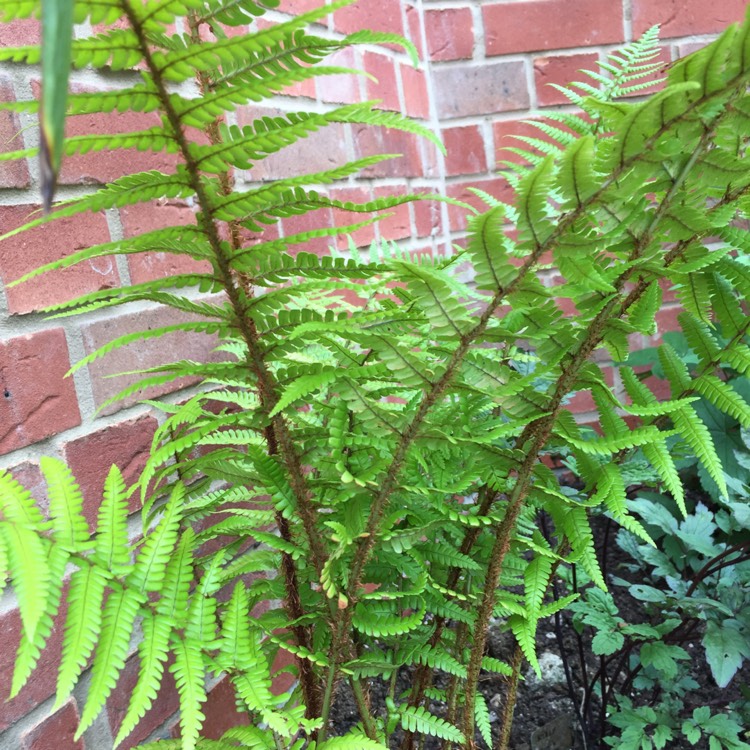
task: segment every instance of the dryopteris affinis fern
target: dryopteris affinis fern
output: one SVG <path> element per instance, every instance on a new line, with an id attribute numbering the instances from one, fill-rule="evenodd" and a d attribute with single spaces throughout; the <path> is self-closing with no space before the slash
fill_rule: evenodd
<path id="1" fill-rule="evenodd" d="M 614 101 L 650 71 L 655 35 L 627 47 L 603 66 L 614 82 L 569 92 L 586 116 L 554 115 L 563 127 L 539 124 L 549 140 L 527 141 L 526 166 L 509 165 L 517 195 L 512 207 L 484 194 L 489 210 L 471 217 L 467 247 L 454 256 L 416 259 L 389 247 L 322 258 L 288 249 L 287 243 L 304 244 L 306 236 L 242 247 L 239 230 L 332 202 L 310 188 L 349 172 L 350 167 L 235 194 L 228 173 L 333 120 L 419 127 L 359 104 L 327 115 L 300 115 L 239 132 L 214 121 L 237 104 L 315 74 L 317 62 L 341 43 L 309 37 L 302 30 L 318 13 L 244 37 L 196 43 L 201 20 L 243 24 L 262 8 L 243 1 L 77 2 L 77 20 L 110 21 L 125 13 L 131 28 L 74 44 L 73 62 L 124 68 L 143 62 L 142 81 L 119 93 L 72 95 L 70 112 L 107 111 L 122 107 L 163 112 L 163 127 L 120 141 L 179 152 L 183 162 L 173 175 L 135 175 L 63 206 L 56 216 L 162 197 L 194 198 L 199 208 L 197 223 L 88 249 L 51 267 L 102 255 L 160 249 L 211 261 L 212 272 L 101 292 L 52 310 L 62 315 L 142 298 L 207 318 L 185 326 L 218 334 L 226 359 L 217 363 L 177 362 L 145 373 L 144 384 L 196 373 L 213 389 L 179 406 L 153 404 L 165 414 L 138 489 L 144 498 L 144 537 L 132 548 L 127 536 L 125 488 L 117 469 L 108 478 L 94 536 L 82 521 L 80 495 L 69 472 L 53 459 L 42 462 L 50 489 L 50 519 L 45 519 L 22 486 L 2 475 L 2 557 L 17 592 L 24 628 L 14 681 L 16 690 L 31 673 L 58 606 L 64 570 L 73 564 L 58 700 L 62 702 L 93 654 L 91 684 L 80 731 L 93 721 L 124 663 L 133 625 L 141 623 L 140 674 L 118 742 L 148 708 L 168 667 L 181 693 L 182 739 L 153 747 L 361 749 L 418 746 L 425 736 L 437 737 L 445 748 L 487 746 L 492 741 L 487 705 L 476 693 L 480 670 L 509 675 L 511 695 L 524 657 L 534 666 L 536 624 L 572 600 L 553 600 L 547 591 L 559 565 L 578 565 L 580 575 L 603 587 L 588 516 L 600 511 L 647 540 L 646 532 L 628 512 L 623 459 L 637 451 L 684 508 L 684 493 L 673 457 L 674 443 L 687 444 L 720 488 L 726 487 L 720 458 L 692 403 L 701 396 L 750 427 L 750 407 L 716 374 L 721 365 L 745 374 L 750 370 L 748 233 L 738 220 L 747 220 L 750 175 L 743 161 L 750 127 L 750 19 L 670 69 L 664 90 L 644 101 Z M 673 286 L 685 310 L 681 323 L 700 365 L 692 376 L 671 348 L 662 347 L 662 363 L 673 393 L 660 403 L 643 378 L 626 366 L 631 334 L 653 334 L 664 284 Z M 227 674 L 250 721 L 217 741 L 199 740 L 207 675 Z M 360 724 L 344 737 L 331 737 L 331 711 L 341 681 L 347 681 L 360 711 Z M 484 655 L 490 618 L 503 617 L 520 645 L 512 665 Z M 296 657 L 298 684 L 288 695 L 274 696 L 269 664 L 280 647 Z M 542 459 L 548 452 L 569 454 L 584 490 L 565 493 Z M 600 418 L 597 434 L 578 426 L 565 402 L 576 391 L 590 391 Z M 204 98 L 188 99 L 166 87 L 197 75 Z M 370 705 L 367 684 L 377 678 L 389 685 L 385 706 Z M 178 13 L 188 17 L 188 38 L 164 36 L 164 27 Z M 475 284 L 459 283 L 452 268 L 468 259 L 475 268 Z M 207 304 L 180 292 L 189 286 L 226 295 Z M 210 146 L 187 141 L 186 126 L 207 128 Z M 608 385 L 601 364 L 610 358 L 624 390 Z M 33 12 L 31 2 L 10 2 L 3 9 L 6 17 Z M 34 62 L 37 50 L 3 51 L 5 59 Z M 98 140 L 70 139 L 67 151 L 104 147 Z M 542 511 L 553 521 L 554 533 L 545 537 L 534 522 Z M 352 309 L 336 295 L 351 289 L 366 301 Z M 552 288 L 543 283 L 551 259 L 562 281 Z M 350 208 L 368 212 L 407 197 Z M 578 314 L 563 316 L 559 299 L 571 300 Z M 509 716 L 506 711 L 499 747 L 507 747 Z M 347 42 L 391 39 L 358 33 Z M 106 351 L 138 338 L 135 334 L 107 345 Z M 405 691 L 397 677 L 407 668 L 411 677 Z"/>

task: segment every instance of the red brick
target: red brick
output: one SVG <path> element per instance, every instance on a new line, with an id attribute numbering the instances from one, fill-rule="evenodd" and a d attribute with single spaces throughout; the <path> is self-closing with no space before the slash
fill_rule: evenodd
<path id="1" fill-rule="evenodd" d="M 410 64 L 404 64 L 399 64 L 404 96 L 406 114 L 411 117 L 425 119 L 429 117 L 430 106 L 429 103 L 429 96 L 424 72 L 415 68 Z"/>
<path id="2" fill-rule="evenodd" d="M 388 240 L 398 240 L 406 238 L 411 235 L 411 226 L 410 221 L 409 208 L 407 204 L 402 205 L 391 208 L 385 213 L 392 214 L 385 217 L 378 222 L 378 225 L 381 238 Z M 403 190 L 399 187 L 381 187 L 375 189 L 374 193 L 376 198 L 403 195 Z"/>
<path id="3" fill-rule="evenodd" d="M 21 129 L 17 116 L 10 111 L 0 111 L 0 153 L 24 149 L 25 145 L 20 134 Z M 0 188 L 24 188 L 29 186 L 29 174 L 26 159 L 0 163 Z M 16 101 L 11 83 L 6 79 L 0 77 L 0 102 L 9 102 Z M 2 38 L 0 34 L 0 47 Z"/>
<path id="4" fill-rule="evenodd" d="M 426 10 L 424 15 L 428 50 L 430 59 L 436 61 L 443 61 L 463 59 L 471 59 L 473 55 L 475 40 L 473 25 L 472 12 L 469 7 L 435 10 Z"/>
<path id="5" fill-rule="evenodd" d="M 372 200 L 372 194 L 369 188 L 359 186 L 355 187 L 337 187 L 329 190 L 329 194 L 332 199 L 342 202 L 362 203 Z M 358 213 L 334 208 L 333 217 L 335 226 L 341 226 L 358 223 L 368 218 L 369 214 Z M 358 247 L 369 245 L 375 238 L 375 229 L 371 224 L 352 233 L 351 238 Z M 339 237 L 338 242 L 338 247 L 346 247 L 348 242 L 347 237 Z"/>
<path id="6" fill-rule="evenodd" d="M 292 97 L 304 97 L 314 99 L 316 95 L 315 78 L 308 78 L 292 84 L 283 90 L 283 94 Z"/>
<path id="7" fill-rule="evenodd" d="M 21 750 L 86 750 L 83 739 L 73 740 L 77 728 L 79 719 L 76 702 L 72 699 L 67 702 L 56 712 L 25 732 L 21 738 Z"/>
<path id="8" fill-rule="evenodd" d="M 104 214 L 96 213 L 61 219 L 19 234 L 0 242 L 0 275 L 5 284 L 40 266 L 97 243 L 108 242 L 110 238 Z M 89 260 L 62 270 L 44 274 L 21 286 L 6 289 L 9 311 L 14 314 L 36 311 L 50 305 L 70 300 L 89 292 L 118 286 L 119 278 L 113 257 Z M 15 229 L 32 218 L 38 218 L 38 206 L 28 205 L 0 206 L 0 234 Z"/>
<path id="9" fill-rule="evenodd" d="M 399 130 L 376 127 L 365 125 L 353 125 L 353 136 L 355 148 L 356 158 L 361 158 L 381 154 L 401 154 L 401 156 L 382 161 L 362 171 L 359 177 L 417 177 L 422 175 L 422 161 L 420 156 L 418 140 L 419 136 Z"/>
<path id="10" fill-rule="evenodd" d="M 315 83 L 317 95 L 322 102 L 343 103 L 353 103 L 361 101 L 359 76 L 352 74 L 337 74 L 335 75 L 325 75 L 315 78 Z M 354 48 L 347 47 L 328 56 L 324 65 L 354 69 L 360 69 Z"/>
<path id="11" fill-rule="evenodd" d="M 534 58 L 534 74 L 537 99 L 539 106 L 548 106 L 564 104 L 571 104 L 567 98 L 550 84 L 566 86 L 573 82 L 584 82 L 593 83 L 589 77 L 579 71 L 583 70 L 598 71 L 597 63 L 598 55 L 594 53 L 583 53 L 579 54 L 546 56 Z"/>
<path id="12" fill-rule="evenodd" d="M 365 29 L 397 33 L 403 36 L 404 32 L 402 21 L 400 0 L 360 0 L 354 5 L 339 9 L 334 13 L 334 27 L 337 32 L 351 33 Z"/>
<path id="13" fill-rule="evenodd" d="M 153 732 L 167 721 L 179 709 L 179 699 L 173 677 L 167 663 L 157 696 L 152 705 L 125 740 L 118 746 L 118 750 L 130 750 L 140 744 Z M 127 661 L 116 686 L 105 703 L 112 735 L 116 735 L 125 716 L 133 690 L 137 682 L 139 669 L 139 658 L 134 655 Z"/>
<path id="14" fill-rule="evenodd" d="M 116 464 L 121 471 L 127 484 L 131 485 L 137 481 L 148 459 L 153 436 L 157 426 L 156 420 L 148 415 L 117 424 L 68 442 L 63 446 L 63 456 L 81 487 L 84 502 L 83 511 L 93 531 L 101 500 L 105 479 L 112 465 Z M 130 496 L 130 512 L 135 511 L 139 503 L 138 492 Z"/>
<path id="15" fill-rule="evenodd" d="M 60 615 L 56 618 L 47 646 L 42 652 L 35 670 L 22 690 L 12 700 L 8 700 L 16 653 L 21 633 L 21 623 L 18 611 L 14 609 L 0 615 L 0 633 L 2 633 L 2 648 L 0 648 L 0 673 L 3 677 L 0 681 L 0 732 L 2 732 L 54 694 L 61 651 L 63 628 L 63 619 Z M 56 747 L 62 750 L 62 745 Z"/>
<path id="16" fill-rule="evenodd" d="M 282 224 L 285 237 L 295 234 L 306 232 L 317 229 L 327 228 L 333 226 L 331 209 L 321 209 L 315 211 L 283 219 Z M 335 237 L 326 237 L 312 238 L 303 244 L 289 246 L 292 252 L 304 251 L 316 253 L 320 255 L 328 254 L 329 245 L 335 244 Z"/>
<path id="17" fill-rule="evenodd" d="M 379 108 L 400 111 L 400 106 L 398 96 L 398 88 L 396 76 L 396 68 L 392 59 L 382 54 L 365 52 L 363 56 L 363 66 L 367 72 L 374 76 L 376 80 L 366 79 L 367 100 L 380 100 Z"/>
<path id="18" fill-rule="evenodd" d="M 718 0 L 708 3 L 703 0 L 661 0 L 657 2 L 650 0 L 633 0 L 632 14 L 634 35 L 639 36 L 654 24 L 660 24 L 660 37 L 663 39 L 694 34 L 715 33 L 723 31 L 730 23 L 742 20 L 745 14 L 746 0 Z"/>
<path id="19" fill-rule="evenodd" d="M 64 157 L 59 177 L 59 183 L 64 185 L 79 184 L 104 184 L 124 175 L 149 170 L 157 170 L 167 173 L 173 172 L 179 158 L 175 153 L 157 152 L 117 148 Z M 113 134 L 144 130 L 161 125 L 160 117 L 155 113 L 115 112 L 74 115 L 66 119 L 66 137 L 102 134 Z M 97 90 L 89 87 L 73 86 L 71 90 L 78 94 Z M 32 88 L 35 96 L 39 97 L 40 81 L 32 81 Z"/>
<path id="20" fill-rule="evenodd" d="M 411 205 L 414 211 L 416 232 L 418 237 L 424 237 L 433 236 L 443 231 L 442 222 L 442 207 L 440 203 L 430 199 L 417 201 Z"/>
<path id="21" fill-rule="evenodd" d="M 486 171 L 487 163 L 484 141 L 479 127 L 475 125 L 470 126 L 447 128 L 442 131 L 442 139 L 447 151 L 445 159 L 446 173 L 450 176 L 466 174 L 473 174 Z"/>
<path id="22" fill-rule="evenodd" d="M 64 157 L 58 181 L 61 185 L 84 184 L 104 184 L 124 175 L 149 170 L 157 170 L 167 173 L 173 172 L 178 160 L 177 154 L 117 148 Z M 113 134 L 144 130 L 161 125 L 160 117 L 155 113 L 123 112 L 114 111 L 110 113 L 100 113 L 77 115 L 67 117 L 65 133 L 66 137 L 101 134 Z M 71 90 L 77 93 L 96 91 L 90 87 L 74 86 Z M 39 81 L 33 81 L 32 86 L 35 96 L 39 96 L 40 86 Z"/>
<path id="23" fill-rule="evenodd" d="M 124 207 L 119 210 L 125 237 L 133 237 L 144 233 L 171 226 L 195 224 L 195 213 L 190 207 L 172 204 L 150 203 Z M 212 269 L 207 261 L 198 261 L 186 256 L 157 251 L 128 255 L 128 263 L 131 281 L 135 284 L 160 278 L 189 273 L 208 273 Z"/>
<path id="24" fill-rule="evenodd" d="M 657 326 L 657 332 L 656 337 L 651 337 L 649 345 L 654 346 L 663 343 L 663 334 L 667 332 L 679 331 L 681 328 L 678 318 L 685 310 L 680 306 L 677 305 L 669 307 L 662 307 L 656 314 L 655 318 Z"/>
<path id="25" fill-rule="evenodd" d="M 302 172 L 313 173 L 331 169 L 342 165 L 348 161 L 350 157 L 347 148 L 349 125 L 334 123 L 310 133 L 306 137 L 255 163 L 247 174 L 249 179 L 254 182 L 274 180 L 298 175 Z M 283 116 L 283 112 L 277 109 L 262 107 L 245 107 L 238 112 L 238 125 L 243 128 L 262 118 Z"/>
<path id="26" fill-rule="evenodd" d="M 543 131 L 526 121 L 518 120 L 507 120 L 493 123 L 493 135 L 495 147 L 495 154 L 496 164 L 507 161 L 519 164 L 528 163 L 521 155 L 507 150 L 511 148 L 523 149 L 537 154 L 541 153 L 531 145 L 519 139 L 519 137 L 535 138 L 547 142 L 554 142 Z M 563 131 L 567 130 L 564 125 L 554 122 L 550 122 L 551 125 Z"/>
<path id="27" fill-rule="evenodd" d="M 26 461 L 11 468 L 9 470 L 14 479 L 20 483 L 30 494 L 45 514 L 48 511 L 49 503 L 47 495 L 47 486 L 39 465 L 30 461 Z"/>
<path id="28" fill-rule="evenodd" d="M 272 690 L 275 695 L 280 695 L 289 691 L 294 685 L 296 681 L 296 672 L 292 672 L 289 668 L 296 665 L 296 658 L 290 653 L 281 647 L 276 653 L 271 669 L 272 675 Z"/>
<path id="29" fill-rule="evenodd" d="M 41 40 L 41 25 L 39 20 L 35 19 L 17 19 L 9 22 L 0 24 L 0 47 L 12 47 L 39 44 Z"/>
<path id="30" fill-rule="evenodd" d="M 422 60 L 425 58 L 422 39 L 422 27 L 421 14 L 419 9 L 413 5 L 404 2 L 403 6 L 406 12 L 406 21 L 408 32 L 408 37 L 416 47 L 419 59 Z"/>
<path id="31" fill-rule="evenodd" d="M 99 406 L 128 385 L 140 380 L 141 376 L 120 374 L 186 359 L 203 361 L 216 356 L 211 353 L 217 342 L 213 336 L 185 331 L 176 331 L 160 337 L 137 341 L 107 354 L 89 365 L 95 403 Z M 85 348 L 88 354 L 116 338 L 136 331 L 151 330 L 163 326 L 186 322 L 193 319 L 165 308 L 120 315 L 114 318 L 94 322 L 81 326 Z M 108 407 L 102 413 L 110 414 L 146 398 L 152 398 L 169 393 L 197 382 L 196 378 L 182 378 L 163 385 L 150 387 Z"/>
<path id="32" fill-rule="evenodd" d="M 676 50 L 675 59 L 681 59 L 705 47 L 710 42 L 706 41 L 694 41 L 690 42 L 684 42 L 676 45 Z"/>
<path id="33" fill-rule="evenodd" d="M 205 721 L 201 730 L 201 736 L 210 739 L 220 739 L 223 734 L 231 728 L 240 725 L 247 725 L 249 721 L 248 714 L 237 711 L 235 701 L 235 692 L 228 677 L 224 676 L 210 692 L 205 703 L 201 709 L 205 716 Z"/>
<path id="34" fill-rule="evenodd" d="M 277 8 L 278 11 L 290 14 L 290 15 L 297 16 L 306 12 L 318 9 L 322 5 L 319 0 L 281 0 Z M 325 18 L 318 22 L 327 25 Z"/>
<path id="35" fill-rule="evenodd" d="M 658 56 L 654 58 L 651 62 L 660 63 L 660 68 L 653 73 L 638 80 L 637 83 L 652 83 L 651 86 L 628 95 L 631 97 L 638 97 L 647 96 L 657 92 L 663 87 L 663 80 L 666 76 L 668 67 L 672 60 L 671 49 L 668 47 L 661 47 Z"/>
<path id="36" fill-rule="evenodd" d="M 590 389 L 575 391 L 567 396 L 566 408 L 574 414 L 578 414 L 595 411 L 596 407 Z M 605 382 L 611 387 L 614 383 L 614 373 L 611 367 L 603 368 Z"/>
<path id="37" fill-rule="evenodd" d="M 63 329 L 57 328 L 11 339 L 0 344 L 0 384 L 2 388 L 2 411 L 0 415 L 0 454 L 5 454 L 36 442 L 80 424 L 80 417 L 73 380 L 64 377 L 70 365 L 67 345 Z"/>
<path id="38" fill-rule="evenodd" d="M 504 202 L 510 202 L 513 198 L 513 190 L 504 178 L 494 178 L 486 180 L 475 180 L 450 184 L 447 189 L 448 197 L 460 200 L 482 211 L 489 209 L 479 198 L 469 191 L 469 188 L 477 188 Z M 451 231 L 461 231 L 466 229 L 468 210 L 461 207 L 449 204 L 448 209 L 449 222 Z"/>
<path id="39" fill-rule="evenodd" d="M 567 0 L 527 0 L 523 2 L 502 2 L 483 6 L 486 51 L 488 55 L 499 55 L 623 42 L 623 27 L 622 6 L 609 0 L 577 0 L 574 9 Z"/>
<path id="40" fill-rule="evenodd" d="M 526 84 L 526 76 L 524 63 L 520 61 L 484 62 L 480 67 L 462 63 L 451 67 L 437 66 L 433 73 L 433 79 L 438 115 L 443 118 L 450 118 L 526 109 L 531 105 Z"/>

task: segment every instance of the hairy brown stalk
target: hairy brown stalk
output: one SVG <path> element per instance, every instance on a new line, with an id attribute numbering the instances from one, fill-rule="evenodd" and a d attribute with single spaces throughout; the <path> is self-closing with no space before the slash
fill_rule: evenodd
<path id="1" fill-rule="evenodd" d="M 238 287 L 230 263 L 230 258 L 223 248 L 212 205 L 204 188 L 199 169 L 190 152 L 188 140 L 179 117 L 172 104 L 160 70 L 155 64 L 140 21 L 128 0 L 121 0 L 121 6 L 138 40 L 139 47 L 156 89 L 165 115 L 178 145 L 197 203 L 201 210 L 200 222 L 214 254 L 222 284 L 234 312 L 237 325 L 248 349 L 248 364 L 257 379 L 261 408 L 268 417 L 277 403 L 276 383 L 265 363 L 257 329 L 245 310 L 242 293 Z M 300 462 L 283 416 L 279 414 L 269 420 L 275 442 L 287 471 L 316 571 L 320 574 L 326 559 L 326 554 L 315 524 L 315 513 Z M 304 615 L 299 594 L 299 586 L 294 561 L 282 559 L 287 605 L 290 617 L 296 620 Z M 310 715 L 317 715 L 320 708 L 320 690 L 310 663 L 303 659 L 298 659 L 304 699 Z M 303 626 L 293 628 L 301 646 L 311 648 L 311 636 Z M 282 536 L 291 537 L 288 525 L 281 515 L 276 514 Z M 229 227 L 235 250 L 240 244 L 238 227 Z M 208 129 L 209 137 L 218 138 L 218 123 Z M 231 191 L 230 179 L 226 175 L 221 189 Z M 197 35 L 200 30 L 196 27 L 190 30 Z M 208 85 L 206 79 L 198 84 Z"/>
<path id="2" fill-rule="evenodd" d="M 501 718 L 501 726 L 500 733 L 496 747 L 496 750 L 508 750 L 510 746 L 510 741 L 516 697 L 520 674 L 523 661 L 523 654 L 520 646 L 516 644 L 513 657 L 512 665 L 512 673 L 509 680 Z"/>

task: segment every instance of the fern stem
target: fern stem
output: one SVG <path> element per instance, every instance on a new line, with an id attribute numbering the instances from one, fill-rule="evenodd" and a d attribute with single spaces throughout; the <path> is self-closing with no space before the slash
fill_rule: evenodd
<path id="1" fill-rule="evenodd" d="M 162 108 L 172 130 L 184 161 L 189 180 L 202 214 L 201 223 L 215 257 L 222 283 L 235 315 L 237 324 L 248 349 L 248 364 L 257 378 L 261 406 L 268 417 L 277 402 L 274 380 L 264 361 L 257 331 L 252 320 L 245 313 L 241 292 L 236 285 L 227 255 L 223 249 L 212 206 L 202 182 L 200 171 L 191 155 L 188 142 L 178 114 L 172 104 L 162 76 L 154 61 L 138 16 L 133 10 L 129 0 L 121 0 L 121 6 L 137 39 L 143 58 L 157 91 Z M 301 465 L 282 415 L 278 414 L 270 423 L 275 433 L 281 454 L 288 473 L 310 549 L 312 560 L 318 574 L 322 571 L 325 560 L 325 552 L 315 525 L 315 512 L 312 506 Z M 298 659 L 305 703 L 310 713 L 320 706 L 319 695 L 312 666 L 303 659 Z M 294 562 L 290 560 L 291 565 L 284 565 L 287 604 L 292 619 L 297 619 L 304 614 L 301 606 Z M 298 644 L 310 649 L 311 642 L 303 627 L 295 630 L 295 636 L 302 641 Z M 233 239 L 239 243 L 238 232 Z"/>
<path id="2" fill-rule="evenodd" d="M 497 745 L 496 750 L 508 750 L 510 746 L 510 741 L 514 711 L 516 702 L 517 690 L 521 668 L 523 661 L 523 654 L 520 646 L 516 643 L 513 659 L 512 667 L 513 671 L 509 681 L 502 716 L 500 734 Z"/>
<path id="3" fill-rule="evenodd" d="M 618 304 L 622 290 L 633 271 L 632 263 L 637 260 L 650 241 L 654 230 L 665 215 L 673 197 L 709 142 L 707 128 L 697 146 L 675 179 L 644 232 L 634 243 L 627 268 L 613 284 L 617 293 L 599 312 L 592 322 L 576 352 L 564 367 L 547 408 L 547 415 L 530 423 L 516 441 L 516 446 L 526 452 L 526 458 L 519 469 L 515 485 L 510 497 L 505 516 L 498 529 L 491 554 L 483 596 L 476 625 L 477 636 L 473 645 L 467 673 L 467 685 L 463 726 L 467 750 L 473 749 L 474 711 L 476 691 L 486 640 L 487 629 L 494 607 L 495 595 L 504 561 L 510 547 L 515 526 L 530 488 L 532 473 L 540 452 L 548 441 L 564 399 L 583 365 L 601 341 L 608 321 L 614 316 L 621 317 L 627 309 Z"/>

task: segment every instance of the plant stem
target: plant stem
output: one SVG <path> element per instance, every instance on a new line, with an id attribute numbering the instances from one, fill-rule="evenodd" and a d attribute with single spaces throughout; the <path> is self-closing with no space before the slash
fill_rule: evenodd
<path id="1" fill-rule="evenodd" d="M 502 714 L 500 734 L 497 745 L 496 750 L 508 750 L 510 743 L 511 732 L 518 685 L 521 667 L 523 662 L 523 655 L 520 647 L 517 643 L 513 655 L 512 669 L 513 669 L 508 686 Z"/>

